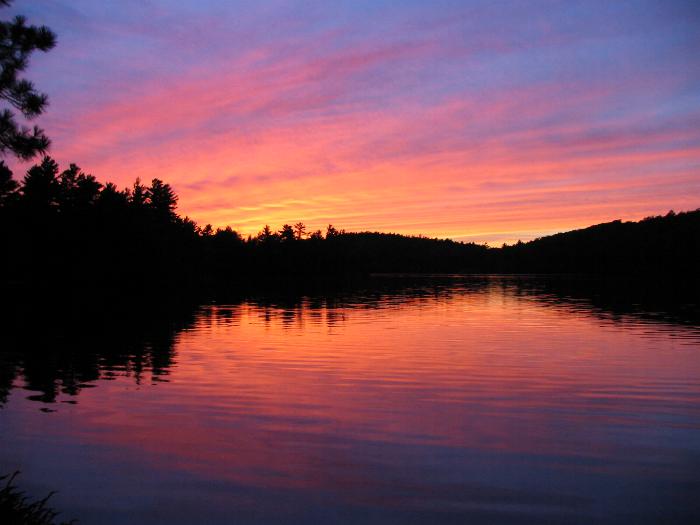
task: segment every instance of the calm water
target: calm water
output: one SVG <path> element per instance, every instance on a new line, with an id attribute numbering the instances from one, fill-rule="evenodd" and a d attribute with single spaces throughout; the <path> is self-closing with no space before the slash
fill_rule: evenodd
<path id="1" fill-rule="evenodd" d="M 572 296 L 526 280 L 454 278 L 401 283 L 334 297 L 306 297 L 292 302 L 244 300 L 234 304 L 201 306 L 173 317 L 141 315 L 138 322 L 113 316 L 57 329 L 52 311 L 44 311 L 21 337 L 8 338 L 0 353 L 0 474 L 22 469 L 21 486 L 37 496 L 58 488 L 53 505 L 84 524 L 478 523 L 700 523 L 700 447 L 700 327 L 694 320 L 634 305 L 610 307 L 592 296 Z"/>

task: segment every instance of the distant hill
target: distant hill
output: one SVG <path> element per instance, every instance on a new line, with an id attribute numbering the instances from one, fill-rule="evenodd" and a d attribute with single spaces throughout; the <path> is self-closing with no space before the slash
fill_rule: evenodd
<path id="1" fill-rule="evenodd" d="M 618 220 L 545 237 L 503 248 L 497 252 L 495 269 L 500 271 L 558 273 L 634 273 L 667 272 L 687 274 L 698 274 L 700 269 L 700 210 L 678 213 L 670 212 L 664 216 L 649 217 L 638 222 L 623 222 Z"/>
<path id="2" fill-rule="evenodd" d="M 369 272 L 468 272 L 547 273 L 633 274 L 653 272 L 697 273 L 700 268 L 700 210 L 646 218 L 638 222 L 622 222 L 618 220 L 536 239 L 529 242 L 496 248 L 470 243 L 459 243 L 453 241 L 368 232 L 343 234 L 337 241 L 344 261 L 352 261 L 352 265 Z"/>

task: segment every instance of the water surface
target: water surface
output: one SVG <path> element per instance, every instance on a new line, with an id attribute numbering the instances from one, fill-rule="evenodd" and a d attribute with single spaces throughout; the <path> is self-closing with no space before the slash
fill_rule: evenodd
<path id="1" fill-rule="evenodd" d="M 700 515 L 700 330 L 696 321 L 635 305 L 609 307 L 590 297 L 565 294 L 531 280 L 496 278 L 424 279 L 330 296 L 304 296 L 290 301 L 250 299 L 224 304 L 199 306 L 173 317 L 139 314 L 137 322 L 117 316 L 56 329 L 49 310 L 33 321 L 34 331 L 8 339 L 0 353 L 0 473 L 21 469 L 23 486 L 36 496 L 58 488 L 53 505 L 84 523 L 176 524 L 207 523 L 691 523 Z"/>

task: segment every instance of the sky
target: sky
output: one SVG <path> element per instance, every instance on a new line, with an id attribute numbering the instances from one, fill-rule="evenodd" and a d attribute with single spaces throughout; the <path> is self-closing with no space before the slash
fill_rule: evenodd
<path id="1" fill-rule="evenodd" d="M 0 15 L 26 14 L 32 24 L 46 24 L 58 34 L 58 44 L 50 53 L 35 55 L 26 76 L 51 97 L 49 110 L 36 121 L 53 140 L 50 154 L 63 165 L 73 162 L 102 181 L 111 181 L 122 187 L 159 177 L 172 185 L 180 197 L 178 211 L 202 224 L 232 227 L 244 235 L 302 220 L 311 231 L 331 223 L 338 228 L 416 234 L 497 245 L 616 219 L 631 220 L 700 206 L 700 1 L 654 1 L 357 0 L 255 1 L 209 0 L 17 0 Z M 14 163 L 16 177 L 28 167 Z"/>

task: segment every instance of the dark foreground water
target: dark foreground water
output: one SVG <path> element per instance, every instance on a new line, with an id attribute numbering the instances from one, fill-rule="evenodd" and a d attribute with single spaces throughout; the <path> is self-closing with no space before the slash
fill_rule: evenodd
<path id="1" fill-rule="evenodd" d="M 672 313 L 619 299 L 608 301 L 581 285 L 574 294 L 534 279 L 491 278 L 393 280 L 363 291 L 286 300 L 246 300 L 227 305 L 208 305 L 165 315 L 147 309 L 134 316 L 89 312 L 58 323 L 61 312 L 39 308 L 33 319 L 6 330 L 0 357 L 0 474 L 21 469 L 20 484 L 36 497 L 58 488 L 51 502 L 66 516 L 87 524 L 489 523 L 700 523 L 700 330 L 689 304 Z"/>

